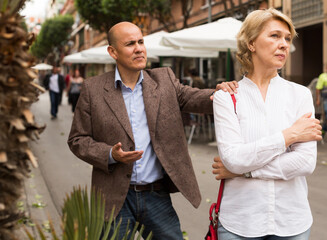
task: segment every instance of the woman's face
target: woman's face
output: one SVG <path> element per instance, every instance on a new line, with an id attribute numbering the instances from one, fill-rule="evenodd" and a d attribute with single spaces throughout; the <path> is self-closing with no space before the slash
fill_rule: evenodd
<path id="1" fill-rule="evenodd" d="M 261 66 L 267 69 L 273 69 L 277 70 L 283 67 L 288 57 L 291 43 L 291 34 L 288 25 L 284 22 L 277 20 L 271 20 L 266 23 L 263 30 L 256 39 L 252 43 L 249 47 L 250 51 L 252 50 L 252 56 L 254 67 L 254 69 Z"/>

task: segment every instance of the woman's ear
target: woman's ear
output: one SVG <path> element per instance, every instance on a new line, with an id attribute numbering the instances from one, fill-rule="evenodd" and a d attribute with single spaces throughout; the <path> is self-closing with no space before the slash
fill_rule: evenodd
<path id="1" fill-rule="evenodd" d="M 247 45 L 249 50 L 252 52 L 255 52 L 255 46 L 254 41 L 250 41 Z"/>

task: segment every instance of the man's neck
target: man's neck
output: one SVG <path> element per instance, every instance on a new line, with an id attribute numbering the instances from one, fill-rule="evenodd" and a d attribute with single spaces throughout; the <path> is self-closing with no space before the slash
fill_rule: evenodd
<path id="1" fill-rule="evenodd" d="M 125 85 L 133 90 L 136 85 L 137 81 L 138 82 L 140 74 L 141 71 L 128 71 L 130 72 L 123 71 L 119 71 L 120 76 L 122 81 Z"/>

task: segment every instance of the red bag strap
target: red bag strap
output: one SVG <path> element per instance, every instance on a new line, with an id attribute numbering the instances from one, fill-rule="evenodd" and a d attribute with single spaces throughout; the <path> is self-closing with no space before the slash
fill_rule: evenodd
<path id="1" fill-rule="evenodd" d="M 222 179 L 220 183 L 219 191 L 218 194 L 217 203 L 215 207 L 215 211 L 216 215 L 217 215 L 220 209 L 220 206 L 222 198 L 223 191 L 224 189 L 225 179 Z M 235 115 L 236 113 L 236 99 L 234 93 L 232 96 L 231 94 L 232 102 L 233 100 Z"/>

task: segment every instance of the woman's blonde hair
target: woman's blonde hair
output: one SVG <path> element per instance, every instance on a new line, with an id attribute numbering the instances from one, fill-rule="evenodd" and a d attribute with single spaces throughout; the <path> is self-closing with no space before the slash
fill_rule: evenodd
<path id="1" fill-rule="evenodd" d="M 247 73 L 251 73 L 253 70 L 253 66 L 251 52 L 248 47 L 250 43 L 256 39 L 262 31 L 266 23 L 271 20 L 278 20 L 287 24 L 289 28 L 291 35 L 292 40 L 297 34 L 291 19 L 284 14 L 274 8 L 270 8 L 266 10 L 256 10 L 252 12 L 248 15 L 244 21 L 240 30 L 237 36 L 237 44 L 238 50 L 236 56 L 241 65 L 241 69 L 240 70 L 242 75 Z"/>

